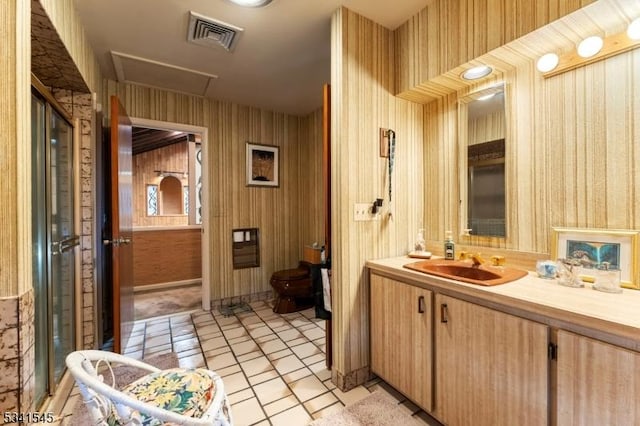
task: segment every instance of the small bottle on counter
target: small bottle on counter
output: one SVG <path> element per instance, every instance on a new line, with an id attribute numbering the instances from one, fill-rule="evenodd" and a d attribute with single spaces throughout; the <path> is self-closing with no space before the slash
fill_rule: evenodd
<path id="1" fill-rule="evenodd" d="M 444 256 L 446 260 L 454 260 L 455 258 L 455 244 L 453 240 L 452 233 L 452 231 L 446 231 L 446 234 L 444 246 Z"/>

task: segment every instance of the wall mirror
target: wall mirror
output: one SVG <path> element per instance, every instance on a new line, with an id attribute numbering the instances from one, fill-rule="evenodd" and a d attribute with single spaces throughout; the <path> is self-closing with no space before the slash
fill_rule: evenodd
<path id="1" fill-rule="evenodd" d="M 460 188 L 461 199 L 460 224 L 462 230 L 470 230 L 471 235 L 498 238 L 506 238 L 506 210 L 505 159 L 506 136 L 505 101 L 505 86 L 501 83 L 468 95 L 459 100 L 458 107 L 459 122 Z"/>

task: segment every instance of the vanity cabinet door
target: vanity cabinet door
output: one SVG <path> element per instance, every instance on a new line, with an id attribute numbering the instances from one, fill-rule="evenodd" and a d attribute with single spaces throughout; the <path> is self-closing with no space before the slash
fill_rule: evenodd
<path id="1" fill-rule="evenodd" d="M 432 370 L 432 331 L 433 327 L 432 292 L 371 273 L 371 365 L 372 371 L 425 410 L 429 412 L 432 408 L 432 391 L 433 387 Z"/>
<path id="2" fill-rule="evenodd" d="M 640 424 L 640 405 L 637 400 L 640 389 L 640 353 L 631 351 L 561 330 L 558 334 L 557 373 L 557 425 L 605 425 L 630 426 Z"/>
<path id="3" fill-rule="evenodd" d="M 549 333 L 547 326 L 443 295 L 437 294 L 435 298 L 436 398 L 435 415 L 449 426 L 472 424 L 476 426 L 517 425 L 548 425 L 548 403 L 549 363 L 547 355 Z"/>

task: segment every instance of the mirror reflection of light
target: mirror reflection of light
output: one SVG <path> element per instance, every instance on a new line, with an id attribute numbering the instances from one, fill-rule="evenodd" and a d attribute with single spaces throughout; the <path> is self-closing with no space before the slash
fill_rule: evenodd
<path id="1" fill-rule="evenodd" d="M 559 58 L 557 54 L 553 53 L 548 53 L 539 58 L 537 62 L 537 69 L 541 72 L 548 72 L 556 68 L 559 62 Z"/>
<path id="2" fill-rule="evenodd" d="M 495 91 L 494 93 L 489 93 L 491 94 L 484 95 L 478 98 L 479 101 L 484 101 L 492 98 L 496 95 Z"/>
<path id="3" fill-rule="evenodd" d="M 640 18 L 637 18 L 631 22 L 628 27 L 627 32 L 627 36 L 632 40 L 640 40 Z"/>
<path id="4" fill-rule="evenodd" d="M 593 56 L 601 50 L 603 46 L 603 39 L 598 36 L 592 36 L 585 39 L 579 44 L 577 49 L 578 55 L 584 58 L 588 58 Z"/>

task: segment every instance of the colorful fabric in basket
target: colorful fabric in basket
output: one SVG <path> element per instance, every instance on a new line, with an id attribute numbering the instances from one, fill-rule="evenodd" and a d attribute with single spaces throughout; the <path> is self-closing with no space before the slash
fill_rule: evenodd
<path id="1" fill-rule="evenodd" d="M 175 368 L 149 374 L 126 386 L 122 391 L 130 396 L 142 401 L 172 412 L 195 418 L 201 417 L 209 407 L 215 392 L 215 385 L 207 370 L 199 369 L 190 369 Z M 143 426 L 153 426 L 163 424 L 168 425 L 143 413 L 140 413 Z M 115 413 L 108 422 L 110 426 L 116 426 L 120 424 Z"/>

